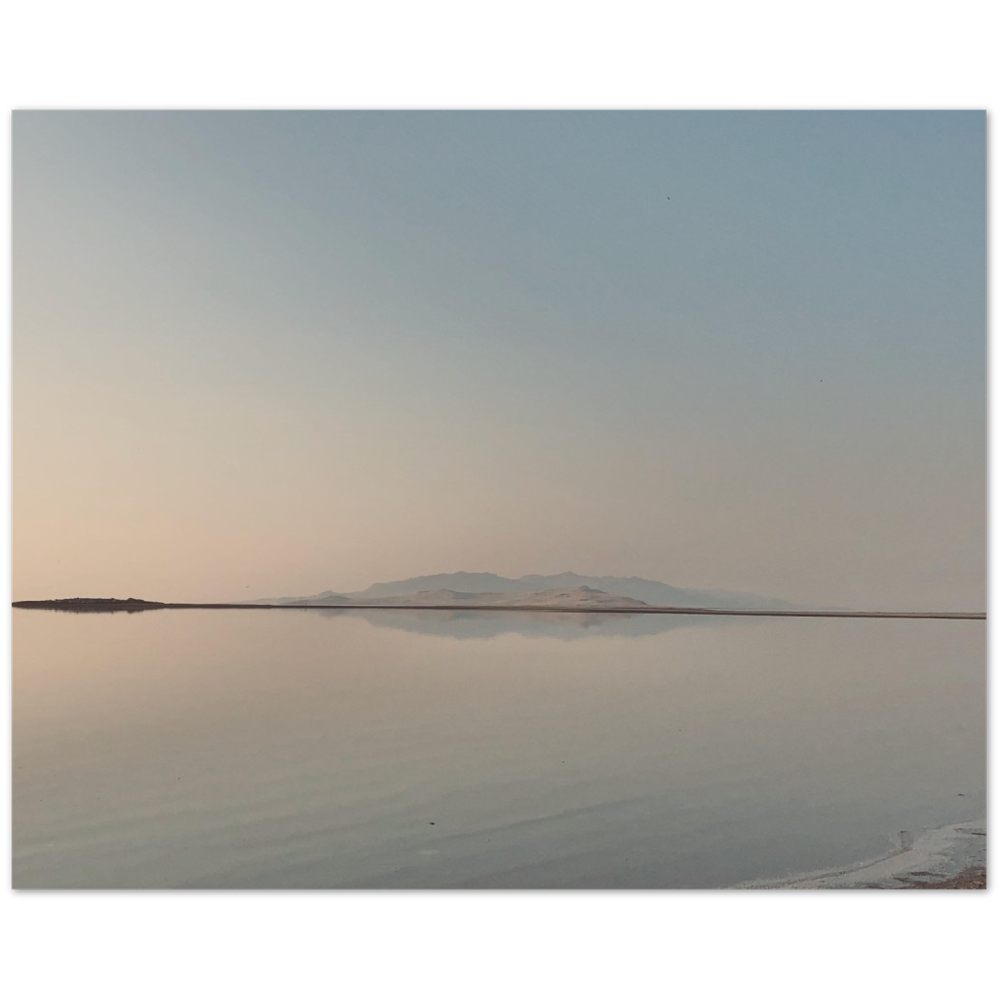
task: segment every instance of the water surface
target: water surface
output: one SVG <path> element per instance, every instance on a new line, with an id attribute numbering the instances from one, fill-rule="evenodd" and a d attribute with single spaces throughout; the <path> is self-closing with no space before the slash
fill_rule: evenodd
<path id="1" fill-rule="evenodd" d="M 716 887 L 856 863 L 897 845 L 900 834 L 978 818 L 985 814 L 985 622 L 725 618 L 468 612 L 152 611 L 134 614 L 74 614 L 14 609 L 14 886 L 21 888 L 311 888 L 356 887 L 673 888 Z"/>

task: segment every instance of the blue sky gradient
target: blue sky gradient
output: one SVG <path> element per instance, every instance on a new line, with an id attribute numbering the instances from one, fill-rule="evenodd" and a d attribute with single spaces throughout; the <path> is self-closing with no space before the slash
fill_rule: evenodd
<path id="1" fill-rule="evenodd" d="M 86 594 L 193 600 L 359 588 L 379 579 L 457 570 L 645 575 L 683 586 L 735 588 L 828 605 L 981 609 L 985 599 L 985 114 L 950 112 L 15 112 L 14 124 L 15 599 Z"/>

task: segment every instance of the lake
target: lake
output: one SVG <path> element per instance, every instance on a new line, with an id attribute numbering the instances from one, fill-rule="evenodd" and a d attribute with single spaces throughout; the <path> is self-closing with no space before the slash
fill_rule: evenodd
<path id="1" fill-rule="evenodd" d="M 985 816 L 985 621 L 724 618 L 481 612 L 266 610 L 178 610 L 96 614 L 13 610 L 13 883 L 16 888 L 707 888 L 849 865 L 892 851 L 904 830 L 912 833 Z"/>

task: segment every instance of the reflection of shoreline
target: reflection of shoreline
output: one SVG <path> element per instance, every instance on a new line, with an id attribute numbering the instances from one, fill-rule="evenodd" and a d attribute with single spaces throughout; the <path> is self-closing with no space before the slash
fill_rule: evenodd
<path id="1" fill-rule="evenodd" d="M 325 618 L 351 617 L 363 619 L 372 627 L 460 639 L 485 639 L 507 634 L 568 640 L 610 636 L 637 638 L 686 627 L 733 624 L 732 618 L 687 615 L 682 609 L 670 614 L 636 614 L 633 609 L 591 609 L 464 607 L 459 608 L 403 607 L 390 605 L 368 606 L 343 606 L 242 605 L 230 606 L 161 604 L 150 602 L 109 601 L 20 602 L 13 605 L 28 610 L 45 610 L 76 614 L 131 614 L 180 608 L 235 608 L 243 610 L 308 611 Z"/>
<path id="2" fill-rule="evenodd" d="M 985 884 L 986 852 L 986 820 L 954 824 L 923 832 L 915 838 L 907 831 L 900 831 L 900 846 L 887 854 L 849 867 L 833 870 L 809 872 L 775 880 L 755 880 L 735 885 L 736 889 L 805 889 L 978 888 L 980 879 Z"/>

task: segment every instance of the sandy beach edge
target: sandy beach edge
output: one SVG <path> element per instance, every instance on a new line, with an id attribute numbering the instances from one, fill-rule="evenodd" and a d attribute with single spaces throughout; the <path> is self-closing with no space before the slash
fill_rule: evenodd
<path id="1" fill-rule="evenodd" d="M 890 853 L 846 868 L 801 873 L 777 879 L 753 880 L 736 884 L 733 889 L 847 889 L 986 888 L 986 855 L 987 851 L 986 818 L 926 830 L 912 837 L 906 830 L 900 833 L 900 846 Z"/>

